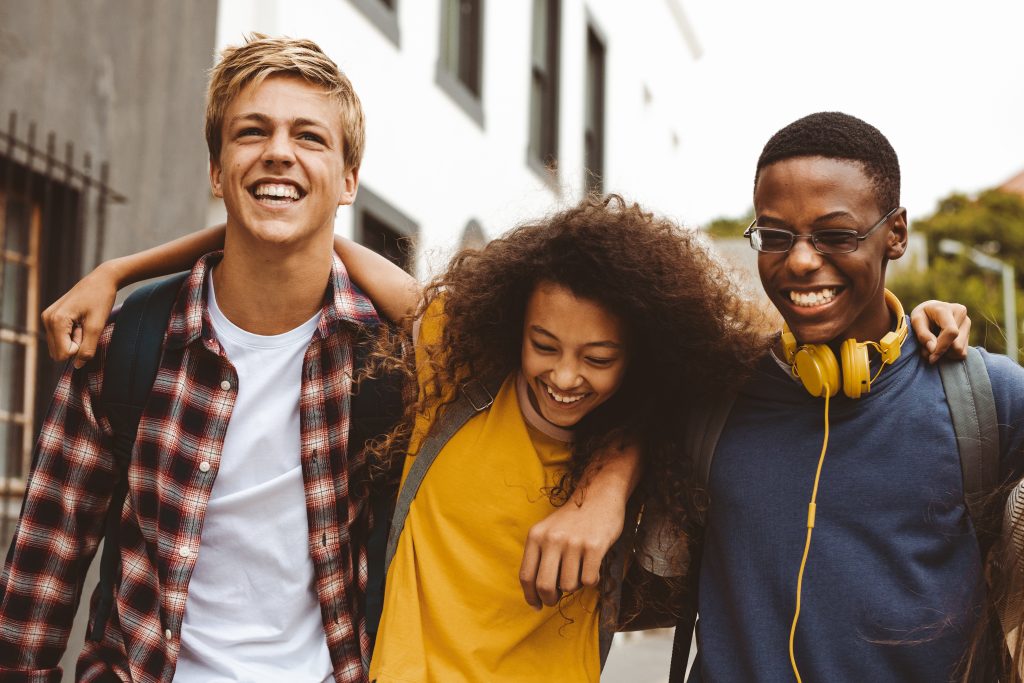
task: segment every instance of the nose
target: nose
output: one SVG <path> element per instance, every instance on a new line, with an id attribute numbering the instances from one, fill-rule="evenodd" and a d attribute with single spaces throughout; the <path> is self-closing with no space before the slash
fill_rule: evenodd
<path id="1" fill-rule="evenodd" d="M 262 159 L 265 166 L 272 167 L 279 164 L 285 166 L 290 166 L 295 160 L 293 147 L 289 132 L 283 129 L 275 129 L 268 138 L 263 151 Z"/>
<path id="2" fill-rule="evenodd" d="M 796 239 L 786 256 L 786 263 L 789 270 L 796 275 L 805 275 L 813 272 L 822 266 L 823 259 L 822 254 L 815 249 L 810 239 Z"/>
<path id="3" fill-rule="evenodd" d="M 580 375 L 578 365 L 575 359 L 563 357 L 556 364 L 551 373 L 551 382 L 558 390 L 568 391 L 577 388 L 582 382 L 582 378 Z"/>

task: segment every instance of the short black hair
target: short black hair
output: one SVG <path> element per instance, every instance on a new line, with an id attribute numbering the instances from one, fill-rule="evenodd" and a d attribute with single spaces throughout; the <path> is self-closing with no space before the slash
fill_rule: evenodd
<path id="1" fill-rule="evenodd" d="M 761 172 L 766 167 L 779 161 L 796 157 L 815 156 L 859 162 L 872 183 L 880 210 L 887 211 L 900 205 L 900 171 L 898 158 L 890 143 L 878 129 L 862 120 L 842 112 L 819 112 L 804 117 L 782 128 L 771 137 L 764 147 L 758 160 L 754 183 L 755 189 Z"/>

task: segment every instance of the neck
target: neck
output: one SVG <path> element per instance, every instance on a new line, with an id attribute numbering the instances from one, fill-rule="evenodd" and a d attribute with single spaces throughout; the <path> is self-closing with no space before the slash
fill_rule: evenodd
<path id="1" fill-rule="evenodd" d="M 332 269 L 332 233 L 300 245 L 267 244 L 241 236 L 229 226 L 225 238 L 224 258 L 215 268 L 213 275 L 218 305 L 226 317 L 235 325 L 254 334 L 270 336 L 283 333 L 295 328 L 308 320 L 320 309 Z"/>

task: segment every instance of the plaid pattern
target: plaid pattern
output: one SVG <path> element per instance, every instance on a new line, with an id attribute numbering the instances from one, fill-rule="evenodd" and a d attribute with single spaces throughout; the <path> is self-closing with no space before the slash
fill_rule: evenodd
<path id="1" fill-rule="evenodd" d="M 122 513 L 120 536 L 122 566 L 116 603 L 102 643 L 87 642 L 78 663 L 78 681 L 171 681 L 176 663 L 189 580 L 196 561 L 205 514 L 237 388 L 237 375 L 213 335 L 206 308 L 203 278 L 221 256 L 211 253 L 198 262 L 181 290 L 170 319 L 161 366 L 140 424 L 129 474 L 129 494 Z M 113 328 L 107 325 L 95 359 L 84 369 L 63 374 L 40 436 L 20 520 L 0 580 L 0 680 L 60 681 L 59 659 L 65 647 L 85 573 L 99 542 L 113 485 L 114 463 L 110 452 L 111 430 L 107 418 L 98 411 L 105 353 Z M 300 403 L 302 468 L 308 518 L 309 539 L 324 630 L 338 683 L 361 683 L 367 679 L 360 660 L 369 647 L 361 605 L 366 583 L 365 537 L 368 513 L 363 494 L 350 489 L 350 478 L 365 464 L 347 458 L 353 334 L 359 325 L 377 322 L 371 302 L 354 290 L 340 261 L 335 258 L 321 320 L 304 358 Z"/>

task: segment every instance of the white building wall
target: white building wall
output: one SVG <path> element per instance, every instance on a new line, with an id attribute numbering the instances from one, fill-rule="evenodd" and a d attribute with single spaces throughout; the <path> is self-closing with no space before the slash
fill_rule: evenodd
<path id="1" fill-rule="evenodd" d="M 574 202 L 582 196 L 586 23 L 591 20 L 606 44 L 605 191 L 620 192 L 660 212 L 682 218 L 686 192 L 681 186 L 681 150 L 673 141 L 686 99 L 686 82 L 698 49 L 686 36 L 678 0 L 647 0 L 627 3 L 615 0 L 563 0 L 561 17 L 558 185 L 552 184 L 526 163 L 529 119 L 530 54 L 533 4 L 530 0 L 485 0 L 483 14 L 482 128 L 435 81 L 439 50 L 442 3 L 438 0 L 397 0 L 400 44 L 397 48 L 350 0 L 221 0 L 217 34 L 218 47 L 237 43 L 250 31 L 309 38 L 317 42 L 351 78 L 367 114 L 367 147 L 360 175 L 361 184 L 419 224 L 417 273 L 423 278 L 457 247 L 466 223 L 475 218 L 490 238 L 520 222 Z M 353 235 L 354 211 L 341 209 L 337 224 L 340 234 Z M 223 219 L 223 208 L 211 203 L 210 222 Z"/>

